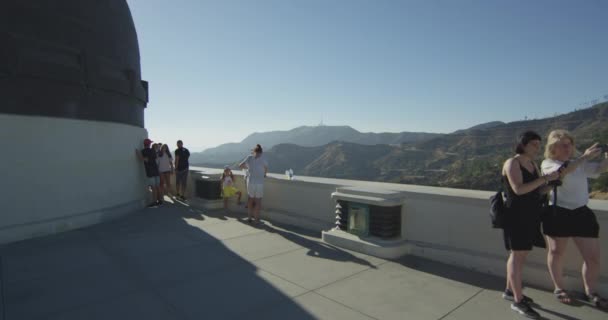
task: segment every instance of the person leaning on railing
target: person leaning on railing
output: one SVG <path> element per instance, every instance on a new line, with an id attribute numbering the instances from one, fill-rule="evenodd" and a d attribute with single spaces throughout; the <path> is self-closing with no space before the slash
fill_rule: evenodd
<path id="1" fill-rule="evenodd" d="M 542 176 L 534 160 L 541 147 L 541 137 L 533 131 L 526 131 L 520 137 L 515 150 L 517 154 L 506 161 L 502 168 L 503 186 L 507 196 L 506 207 L 506 213 L 504 219 L 503 232 L 505 248 L 510 252 L 507 264 L 507 282 L 503 298 L 512 301 L 511 309 L 527 317 L 535 319 L 541 317 L 531 306 L 533 300 L 522 293 L 522 278 L 523 266 L 527 256 L 534 246 L 545 248 L 545 243 L 540 230 L 540 220 L 542 209 L 542 194 L 548 192 L 547 182 L 558 179 L 559 173 Z"/>
<path id="2" fill-rule="evenodd" d="M 553 203 L 554 196 L 552 190 L 549 198 L 551 207 L 556 204 L 555 208 L 549 208 L 543 219 L 543 231 L 546 236 L 549 247 L 547 261 L 549 270 L 555 287 L 554 294 L 559 301 L 566 304 L 571 304 L 572 300 L 563 287 L 562 263 L 563 257 L 569 238 L 573 240 L 583 258 L 582 276 L 587 298 L 598 308 L 608 308 L 608 301 L 597 294 L 596 287 L 600 272 L 600 256 L 599 225 L 593 211 L 587 207 L 589 198 L 587 178 L 596 178 L 608 169 L 608 160 L 605 153 L 601 162 L 589 162 L 602 154 L 602 150 L 597 143 L 590 147 L 578 159 L 572 159 L 575 152 L 574 138 L 565 130 L 554 130 L 549 135 L 545 153 L 545 159 L 542 163 L 542 171 L 546 173 L 556 172 L 560 167 L 561 186 L 556 187 L 557 193 L 557 204 Z"/>

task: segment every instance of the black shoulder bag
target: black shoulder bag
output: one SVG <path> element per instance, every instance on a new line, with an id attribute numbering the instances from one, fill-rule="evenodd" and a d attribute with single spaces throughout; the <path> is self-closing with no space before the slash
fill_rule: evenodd
<path id="1" fill-rule="evenodd" d="M 494 228 L 504 228 L 504 217 L 506 213 L 506 208 L 505 203 L 503 198 L 503 194 L 502 190 L 498 190 L 494 195 L 490 197 L 490 216 L 493 229 Z"/>

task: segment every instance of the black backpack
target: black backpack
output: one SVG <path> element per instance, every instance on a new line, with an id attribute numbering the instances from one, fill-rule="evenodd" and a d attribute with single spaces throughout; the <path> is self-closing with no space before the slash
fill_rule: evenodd
<path id="1" fill-rule="evenodd" d="M 506 212 L 506 208 L 505 203 L 503 198 L 503 194 L 502 190 L 495 192 L 497 193 L 490 197 L 490 216 L 493 229 L 494 228 L 504 228 L 504 221 Z"/>

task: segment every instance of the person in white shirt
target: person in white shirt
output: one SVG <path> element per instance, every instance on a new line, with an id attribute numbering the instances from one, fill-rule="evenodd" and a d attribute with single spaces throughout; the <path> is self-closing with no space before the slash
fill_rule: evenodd
<path id="1" fill-rule="evenodd" d="M 255 219 L 255 221 L 259 223 L 259 213 L 261 208 L 264 185 L 264 180 L 266 177 L 268 170 L 268 163 L 263 155 L 263 151 L 261 146 L 258 143 L 253 150 L 253 154 L 249 156 L 240 163 L 239 168 L 248 170 L 247 182 L 248 204 L 248 221 L 251 222 L 252 215 Z"/>
<path id="2" fill-rule="evenodd" d="M 597 308 L 608 308 L 608 301 L 597 294 L 596 287 L 600 272 L 600 255 L 599 226 L 594 212 L 587 207 L 589 198 L 587 178 L 596 178 L 608 169 L 608 159 L 605 153 L 601 162 L 589 162 L 602 154 L 602 150 L 597 143 L 588 148 L 579 158 L 573 159 L 575 148 L 574 139 L 567 130 L 555 130 L 550 133 L 545 151 L 545 159 L 541 165 L 544 174 L 559 171 L 562 185 L 556 187 L 557 193 L 557 204 L 553 203 L 555 194 L 552 190 L 549 196 L 550 205 L 543 219 L 543 233 L 547 236 L 548 250 L 547 264 L 555 287 L 554 294 L 559 301 L 566 304 L 571 304 L 572 300 L 563 287 L 563 274 L 562 260 L 569 238 L 573 240 L 584 261 L 582 272 L 586 296 Z"/>
<path id="3" fill-rule="evenodd" d="M 169 195 L 171 191 L 171 175 L 174 169 L 171 153 L 167 144 L 163 144 L 158 155 L 157 159 L 157 163 L 159 168 L 160 178 L 160 187 L 161 193 L 165 195 Z"/>

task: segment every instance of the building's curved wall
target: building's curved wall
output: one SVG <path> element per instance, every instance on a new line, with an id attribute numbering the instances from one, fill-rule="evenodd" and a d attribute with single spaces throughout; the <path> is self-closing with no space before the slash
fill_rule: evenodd
<path id="1" fill-rule="evenodd" d="M 0 204 L 0 243 L 4 243 L 81 227 L 142 208 L 146 197 L 144 169 L 136 157 L 135 150 L 147 135 L 146 129 L 121 124 L 65 119 L 0 114 L 0 136 L 2 140 L 2 156 L 0 193 L 2 200 Z"/>
<path id="2" fill-rule="evenodd" d="M 144 112 L 148 99 L 147 83 L 141 80 L 140 60 L 137 36 L 129 8 L 125 0 L 66 0 L 58 1 L 36 0 L 3 0 L 0 5 L 0 149 L 3 155 L 0 164 L 0 243 L 8 242 L 77 228 L 141 208 L 145 197 L 145 179 L 141 163 L 136 160 L 135 148 L 140 147 L 147 134 L 144 128 Z"/>

